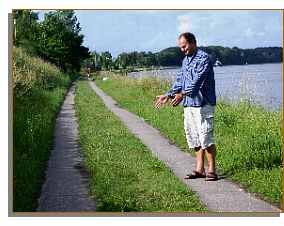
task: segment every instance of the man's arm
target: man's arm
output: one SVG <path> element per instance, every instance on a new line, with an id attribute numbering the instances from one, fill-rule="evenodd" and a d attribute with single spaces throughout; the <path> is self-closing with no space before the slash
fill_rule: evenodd
<path id="1" fill-rule="evenodd" d="M 160 108 L 163 104 L 167 103 L 170 98 L 175 100 L 175 94 L 181 92 L 182 88 L 182 70 L 180 70 L 177 74 L 176 79 L 171 88 L 168 92 L 162 95 L 156 96 L 155 105 L 156 108 Z"/>
<path id="2" fill-rule="evenodd" d="M 180 92 L 182 89 L 182 70 L 180 70 L 177 74 L 176 79 L 171 88 L 165 95 L 171 98 L 173 98 L 175 94 Z"/>
<path id="3" fill-rule="evenodd" d="M 201 60 L 196 73 L 197 73 L 189 86 L 185 88 L 182 92 L 183 95 L 187 95 L 192 97 L 198 94 L 198 92 L 202 86 L 209 73 L 210 67 L 210 61 L 208 56 Z"/>

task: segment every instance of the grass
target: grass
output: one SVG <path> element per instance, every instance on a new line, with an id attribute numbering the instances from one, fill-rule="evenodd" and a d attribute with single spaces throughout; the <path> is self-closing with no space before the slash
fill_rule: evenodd
<path id="1" fill-rule="evenodd" d="M 97 211 L 205 211 L 206 209 L 200 202 L 193 192 L 189 191 L 187 187 L 175 176 L 171 172 L 164 164 L 151 154 L 151 152 L 132 134 L 127 130 L 120 120 L 107 109 L 99 98 L 86 82 L 80 81 L 76 87 L 75 106 L 77 116 L 79 124 L 80 144 L 84 154 L 85 164 L 91 176 L 91 194 L 97 200 Z"/>
<path id="2" fill-rule="evenodd" d="M 215 138 L 218 151 L 217 158 L 217 167 L 235 181 L 239 183 L 252 192 L 256 193 L 266 200 L 278 205 L 280 204 L 282 195 L 282 155 L 281 146 L 282 142 L 281 129 L 281 123 L 282 121 L 280 112 L 269 112 L 260 107 L 250 105 L 249 103 L 244 101 L 238 104 L 230 104 L 223 102 L 218 102 L 216 107 L 215 124 Z M 159 80 L 155 78 L 148 78 L 136 79 L 111 75 L 109 73 L 109 79 L 103 82 L 100 77 L 96 78 L 96 82 L 102 89 L 116 100 L 120 105 L 143 118 L 149 123 L 160 130 L 163 134 L 185 151 L 189 151 L 187 145 L 184 133 L 183 124 L 183 108 L 180 106 L 174 108 L 167 106 L 159 110 L 153 108 L 153 103 L 155 96 L 166 92 L 170 86 L 169 82 Z"/>
<path id="3" fill-rule="evenodd" d="M 45 178 L 45 171 L 50 151 L 52 147 L 54 127 L 56 116 L 70 82 L 69 77 L 61 72 L 54 66 L 45 62 L 38 58 L 32 57 L 26 54 L 24 50 L 16 48 L 13 51 L 13 94 L 14 98 L 13 105 L 13 211 L 34 211 L 37 206 L 37 200 L 39 197 L 42 184 Z"/>

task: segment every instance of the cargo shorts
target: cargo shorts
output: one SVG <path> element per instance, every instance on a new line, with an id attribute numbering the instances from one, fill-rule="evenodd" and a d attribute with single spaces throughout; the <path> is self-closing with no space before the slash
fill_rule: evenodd
<path id="1" fill-rule="evenodd" d="M 202 147 L 200 148 L 204 149 L 214 144 L 214 118 L 215 106 L 209 105 L 204 105 L 206 106 L 198 107 L 184 107 L 184 127 L 186 138 L 189 148 Z"/>

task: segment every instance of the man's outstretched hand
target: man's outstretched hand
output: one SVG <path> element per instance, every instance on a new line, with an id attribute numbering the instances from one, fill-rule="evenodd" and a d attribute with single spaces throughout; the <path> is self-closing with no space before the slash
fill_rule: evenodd
<path id="1" fill-rule="evenodd" d="M 177 93 L 177 95 L 176 93 L 174 99 L 169 103 L 174 107 L 176 106 L 182 101 L 183 97 L 181 93 Z"/>
<path id="2" fill-rule="evenodd" d="M 154 102 L 155 107 L 159 109 L 161 107 L 165 104 L 167 103 L 170 98 L 171 97 L 169 97 L 165 95 L 158 95 L 160 96 L 156 96 L 155 103 Z M 183 97 L 181 93 L 177 93 L 170 103 L 174 108 L 176 106 L 182 101 Z"/>
<path id="3" fill-rule="evenodd" d="M 169 97 L 165 95 L 158 95 L 160 96 L 156 96 L 155 103 L 154 102 L 155 108 L 159 108 L 158 109 L 163 105 L 166 104 L 169 99 Z"/>

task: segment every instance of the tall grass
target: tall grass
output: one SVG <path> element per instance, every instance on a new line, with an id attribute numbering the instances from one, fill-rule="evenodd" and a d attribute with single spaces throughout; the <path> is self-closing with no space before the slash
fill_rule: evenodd
<path id="1" fill-rule="evenodd" d="M 165 165 L 165 164 L 152 155 L 150 151 L 132 134 L 127 129 L 117 117 L 107 109 L 99 98 L 86 82 L 79 82 L 76 91 L 75 104 L 79 125 L 80 142 L 84 155 L 85 164 L 90 172 L 91 178 L 91 194 L 96 197 L 98 211 L 205 211 L 206 207 L 202 206 L 195 194 L 191 191 L 176 177 L 171 172 Z"/>
<path id="2" fill-rule="evenodd" d="M 215 138 L 218 150 L 217 155 L 217 166 L 227 175 L 251 191 L 259 194 L 265 199 L 279 204 L 281 200 L 282 190 L 282 155 L 281 146 L 282 142 L 281 129 L 282 116 L 280 112 L 270 112 L 260 107 L 251 105 L 249 102 L 243 101 L 237 104 L 231 104 L 219 101 L 216 107 L 215 124 Z M 184 133 L 183 124 L 183 108 L 179 106 L 175 108 L 168 106 L 158 110 L 153 107 L 153 102 L 156 95 L 166 92 L 170 87 L 170 83 L 156 78 L 143 78 L 135 79 L 113 75 L 109 75 L 110 80 L 102 81 L 99 76 L 96 82 L 103 90 L 114 98 L 123 107 L 128 109 L 141 117 L 158 129 L 174 143 L 176 143 L 183 151 L 189 151 L 187 145 Z"/>
<path id="3" fill-rule="evenodd" d="M 44 173 L 52 144 L 53 138 L 53 133 L 56 116 L 70 81 L 70 77 L 62 73 L 54 66 L 35 57 L 30 57 L 23 49 L 13 48 L 13 68 L 12 72 L 13 78 L 13 154 L 13 211 L 32 211 L 36 209 L 37 205 L 37 200 L 39 196 L 44 177 Z"/>

